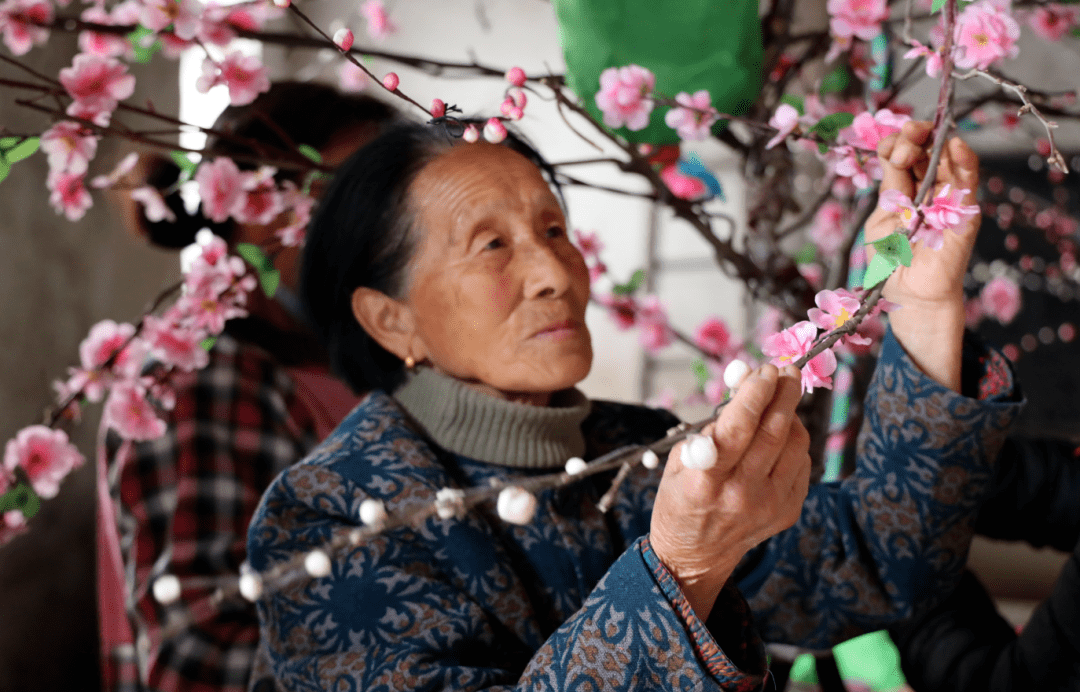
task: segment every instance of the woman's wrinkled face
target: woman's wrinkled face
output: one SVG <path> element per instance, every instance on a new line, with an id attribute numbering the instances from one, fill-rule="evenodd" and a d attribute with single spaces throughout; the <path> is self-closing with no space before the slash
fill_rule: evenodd
<path id="1" fill-rule="evenodd" d="M 421 238 L 408 271 L 409 287 L 405 301 L 414 315 L 415 327 L 428 363 L 457 379 L 486 385 L 507 394 L 544 394 L 570 387 L 585 378 L 592 364 L 591 339 L 584 320 L 589 294 L 589 275 L 582 256 L 571 242 L 561 207 L 537 168 L 523 156 L 503 146 L 480 143 L 453 147 L 423 167 L 409 189 L 409 201 Z"/>

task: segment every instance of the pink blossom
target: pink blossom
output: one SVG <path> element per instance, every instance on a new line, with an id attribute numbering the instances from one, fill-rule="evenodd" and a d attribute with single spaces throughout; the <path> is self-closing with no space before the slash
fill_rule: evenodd
<path id="1" fill-rule="evenodd" d="M 780 367 L 793 364 L 807 354 L 813 346 L 817 335 L 817 327 L 809 321 L 802 321 L 787 329 L 766 338 L 762 346 L 762 353 L 771 358 L 771 363 Z M 827 349 L 805 364 L 801 371 L 802 392 L 812 392 L 815 387 L 831 388 L 831 375 L 835 372 L 837 361 L 831 349 Z"/>
<path id="2" fill-rule="evenodd" d="M 576 229 L 573 231 L 574 243 L 582 254 L 585 259 L 598 259 L 600 252 L 604 249 L 604 245 L 596 232 L 584 232 Z"/>
<path id="3" fill-rule="evenodd" d="M 943 67 L 943 57 L 939 51 L 924 45 L 917 41 L 913 41 L 914 46 L 902 56 L 906 59 L 912 59 L 918 57 L 926 57 L 926 71 L 928 76 L 932 78 L 937 78 Z"/>
<path id="4" fill-rule="evenodd" d="M 86 30 L 79 33 L 79 47 L 82 52 L 107 57 L 129 57 L 133 55 L 133 49 L 129 40 L 124 36 Z M 135 1 L 119 3 L 110 13 L 102 5 L 93 5 L 82 12 L 81 17 L 83 21 L 106 25 L 134 25 L 139 23 L 139 7 Z"/>
<path id="5" fill-rule="evenodd" d="M 189 41 L 195 38 L 200 28 L 200 19 L 204 8 L 202 3 L 197 0 L 142 0 L 140 23 L 155 32 L 160 32 L 172 24 L 174 34 L 181 40 Z"/>
<path id="6" fill-rule="evenodd" d="M 632 131 L 643 130 L 648 124 L 650 114 L 654 106 L 651 95 L 655 87 L 655 74 L 643 67 L 633 64 L 619 68 L 613 67 L 605 69 L 600 75 L 600 89 L 595 97 L 595 103 L 602 113 L 605 125 L 612 128 L 625 126 Z"/>
<path id="7" fill-rule="evenodd" d="M 897 189 L 889 189 L 880 193 L 878 204 L 880 208 L 886 211 L 896 213 L 899 217 L 900 221 L 904 228 L 911 230 L 918 219 L 917 211 L 911 199 Z"/>
<path id="8" fill-rule="evenodd" d="M 522 87 L 525 85 L 527 78 L 526 72 L 520 67 L 515 66 L 510 68 L 506 73 L 505 77 L 508 82 L 517 87 Z"/>
<path id="9" fill-rule="evenodd" d="M 637 317 L 640 330 L 640 340 L 645 349 L 650 353 L 654 354 L 671 344 L 673 340 L 673 335 L 669 326 L 667 314 L 662 304 L 657 296 L 651 295 L 643 298 L 639 304 Z"/>
<path id="10" fill-rule="evenodd" d="M 82 218 L 93 203 L 92 199 L 84 184 L 84 176 L 71 173 L 49 173 L 46 179 L 46 185 L 50 192 L 49 202 L 58 214 L 64 214 L 69 221 L 77 221 Z"/>
<path id="11" fill-rule="evenodd" d="M 782 141 L 798 127 L 799 121 L 799 112 L 795 107 L 789 104 L 782 103 L 777 109 L 768 124 L 779 132 L 766 144 L 766 149 L 770 149 L 774 147 Z"/>
<path id="12" fill-rule="evenodd" d="M 341 64 L 338 70 L 338 78 L 339 88 L 343 91 L 351 93 L 359 92 L 364 90 L 370 85 L 370 79 L 367 74 L 362 68 L 350 62 L 346 61 Z"/>
<path id="13" fill-rule="evenodd" d="M 523 116 L 523 110 L 528 101 L 524 91 L 516 87 L 509 90 L 500 107 L 500 110 L 503 115 L 514 120 L 520 120 Z"/>
<path id="14" fill-rule="evenodd" d="M 677 165 L 670 165 L 662 169 L 659 176 L 674 196 L 683 199 L 696 200 L 706 196 L 709 191 L 708 186 L 701 180 L 694 176 L 685 174 L 679 171 Z"/>
<path id="15" fill-rule="evenodd" d="M 842 178 L 849 178 L 856 188 L 861 189 L 869 187 L 874 180 L 878 180 L 882 178 L 880 163 L 875 155 L 861 158 L 859 152 L 849 145 L 842 145 L 830 148 L 825 157 L 826 166 L 829 171 Z"/>
<path id="16" fill-rule="evenodd" d="M 638 310 L 637 301 L 630 295 L 609 294 L 601 296 L 597 300 L 608 309 L 610 315 L 615 322 L 618 328 L 624 330 L 633 326 L 636 322 Z"/>
<path id="17" fill-rule="evenodd" d="M 50 3 L 45 0 L 7 0 L 0 5 L 0 32 L 7 47 L 15 56 L 25 55 L 36 44 L 40 45 L 48 40 L 49 32 L 42 24 L 47 24 L 53 21 L 53 9 Z"/>
<path id="18" fill-rule="evenodd" d="M 315 202 L 314 198 L 300 190 L 290 181 L 284 181 L 283 186 L 283 201 L 286 214 L 286 225 L 274 233 L 285 247 L 295 247 L 303 245 L 307 228 Z"/>
<path id="19" fill-rule="evenodd" d="M 1036 34 L 1045 40 L 1055 42 L 1061 40 L 1080 19 L 1080 8 L 1067 6 L 1055 3 L 1038 6 L 1029 16 L 1029 24 Z"/>
<path id="20" fill-rule="evenodd" d="M 166 204 L 159 190 L 149 185 L 143 185 L 129 192 L 131 198 L 142 205 L 142 212 L 147 220 L 154 223 L 162 221 L 174 222 L 176 218 L 175 213 Z"/>
<path id="21" fill-rule="evenodd" d="M 388 91 L 396 91 L 400 84 L 400 78 L 395 72 L 389 72 L 382 78 L 382 84 Z"/>
<path id="22" fill-rule="evenodd" d="M 74 101 L 68 108 L 68 114 L 78 117 L 77 113 L 111 113 L 116 107 L 119 101 L 130 97 L 134 90 L 135 84 L 134 76 L 127 74 L 127 67 L 115 58 L 83 53 L 75 56 L 71 67 L 61 69 L 59 73 L 60 81 Z"/>
<path id="23" fill-rule="evenodd" d="M 462 135 L 462 140 L 468 143 L 474 143 L 478 141 L 480 134 L 479 130 L 475 124 L 470 124 L 465 129 Z"/>
<path id="24" fill-rule="evenodd" d="M 145 389 L 135 383 L 121 383 L 113 387 L 104 407 L 103 415 L 106 425 L 116 430 L 122 438 L 140 441 L 152 440 L 161 437 L 167 431 L 166 423 L 158 417 L 156 412 L 146 397 Z"/>
<path id="25" fill-rule="evenodd" d="M 367 0 L 360 8 L 367 22 L 367 30 L 370 37 L 379 40 L 384 39 L 396 31 L 397 27 L 390 19 L 388 14 L 381 0 Z"/>
<path id="26" fill-rule="evenodd" d="M 242 296 L 231 296 L 226 293 L 232 285 L 232 280 L 226 278 L 227 274 L 209 267 L 203 269 L 195 268 L 186 276 L 185 287 L 192 286 L 192 290 L 186 291 L 174 306 L 175 311 L 169 315 L 183 316 L 176 321 L 191 329 L 202 330 L 212 335 L 222 332 L 226 320 L 247 316 L 247 312 L 243 307 Z M 240 285 L 243 289 L 248 290 L 255 287 L 253 277 L 245 276 L 252 281 Z M 225 281 L 229 283 L 223 289 L 221 284 Z"/>
<path id="27" fill-rule="evenodd" d="M 256 171 L 241 172 L 240 185 L 244 193 L 232 210 L 232 215 L 238 222 L 259 225 L 269 225 L 284 209 L 283 195 L 277 188 L 273 177 L 276 173 L 276 168 L 263 166 Z"/>
<path id="28" fill-rule="evenodd" d="M 717 120 L 719 113 L 711 106 L 711 96 L 707 90 L 699 90 L 692 95 L 686 92 L 680 92 L 675 96 L 675 100 L 681 107 L 670 109 L 665 115 L 665 123 L 670 127 L 676 130 L 680 138 L 687 140 L 701 140 L 708 137 L 712 126 Z"/>
<path id="29" fill-rule="evenodd" d="M 13 472 L 18 466 L 24 470 L 35 492 L 43 498 L 51 498 L 57 495 L 60 483 L 67 474 L 84 463 L 84 457 L 70 442 L 67 435 L 62 430 L 55 430 L 43 425 L 31 425 L 19 431 L 14 438 L 7 442 L 4 457 L 4 467 Z"/>
<path id="30" fill-rule="evenodd" d="M 270 84 L 266 69 L 257 57 L 245 55 L 239 51 L 233 50 L 218 64 L 207 56 L 202 65 L 203 74 L 197 79 L 196 88 L 201 93 L 205 93 L 218 84 L 225 84 L 229 92 L 231 105 L 245 105 L 251 103 L 259 94 L 269 90 Z"/>
<path id="31" fill-rule="evenodd" d="M 103 399 L 107 388 L 117 380 L 132 380 L 139 376 L 146 356 L 148 347 L 142 339 L 132 338 L 135 332 L 134 326 L 126 323 L 117 323 L 111 320 L 103 320 L 92 327 L 88 335 L 81 343 L 79 348 L 81 368 L 70 369 L 70 378 L 65 385 L 68 393 L 81 390 L 89 401 L 98 402 Z M 104 367 L 112 358 L 109 368 Z"/>
<path id="32" fill-rule="evenodd" d="M 1015 57 L 1018 52 L 1016 42 L 1020 35 L 1020 27 L 1010 13 L 1007 6 L 995 0 L 979 0 L 964 8 L 957 17 L 955 40 L 956 46 L 954 57 L 955 64 L 962 69 L 977 69 L 984 70 L 997 60 L 1007 57 Z"/>
<path id="33" fill-rule="evenodd" d="M 440 118 L 445 117 L 446 111 L 446 103 L 441 99 L 436 98 L 433 99 L 429 108 L 429 112 L 433 118 Z"/>
<path id="34" fill-rule="evenodd" d="M 825 278 L 822 266 L 816 263 L 803 263 L 797 265 L 797 269 L 800 274 L 807 282 L 811 288 L 818 289 L 822 286 Z"/>
<path id="35" fill-rule="evenodd" d="M 60 121 L 41 135 L 40 148 L 47 154 L 50 173 L 69 173 L 77 175 L 85 174 L 89 160 L 96 154 L 98 139 L 89 129 L 78 123 L 70 121 Z"/>
<path id="36" fill-rule="evenodd" d="M 210 162 L 204 163 L 199 166 L 194 178 L 198 184 L 203 213 L 211 220 L 217 223 L 227 220 L 237 205 L 242 203 L 244 192 L 243 188 L 244 178 L 235 163 L 229 157 L 219 157 Z"/>
<path id="37" fill-rule="evenodd" d="M 694 343 L 703 351 L 715 357 L 720 358 L 726 354 L 731 345 L 731 335 L 725 323 L 717 317 L 710 317 L 699 325 L 694 334 Z"/>
<path id="38" fill-rule="evenodd" d="M 954 230 L 967 219 L 981 213 L 978 205 L 964 205 L 961 199 L 971 191 L 964 189 L 951 190 L 951 186 L 947 183 L 934 198 L 930 204 L 923 207 L 924 223 L 920 230 L 913 236 L 913 240 L 921 239 L 932 249 L 940 249 L 943 243 L 943 230 Z"/>
<path id="39" fill-rule="evenodd" d="M 1021 307 L 1021 292 L 1016 283 L 1004 276 L 999 276 L 990 280 L 983 288 L 980 293 L 980 301 L 984 313 L 993 317 L 1002 324 L 1009 324 L 1017 315 Z"/>
<path id="40" fill-rule="evenodd" d="M 840 135 L 847 143 L 859 148 L 876 151 L 879 142 L 891 134 L 900 132 L 902 125 L 911 119 L 910 116 L 896 114 L 888 109 L 882 109 L 872 115 L 868 112 L 864 112 L 856 116 L 851 126 L 841 131 Z"/>
<path id="41" fill-rule="evenodd" d="M 860 308 L 860 300 L 856 295 L 844 289 L 840 289 L 836 291 L 824 290 L 819 292 L 815 297 L 816 308 L 811 308 L 808 312 L 809 319 L 818 327 L 827 331 L 833 331 L 843 326 Z M 857 333 L 844 337 L 845 341 L 857 345 L 870 345 L 870 339 Z"/>
<path id="42" fill-rule="evenodd" d="M 829 200 L 822 204 L 816 213 L 809 234 L 811 240 L 823 256 L 833 256 L 843 247 L 845 240 L 845 228 L 848 215 L 845 206 L 836 200 Z"/>
<path id="43" fill-rule="evenodd" d="M 881 31 L 881 23 L 889 18 L 889 10 L 886 0 L 828 0 L 826 9 L 830 17 L 830 32 L 835 39 L 848 40 L 857 38 L 867 41 L 874 39 Z"/>
<path id="44" fill-rule="evenodd" d="M 151 355 L 163 364 L 187 371 L 201 369 L 208 364 L 208 352 L 200 345 L 206 336 L 201 332 L 177 325 L 168 319 L 147 315 L 144 319 L 144 328 L 143 337 L 149 346 Z"/>
<path id="45" fill-rule="evenodd" d="M 599 280 L 607 271 L 607 266 L 601 261 L 597 260 L 594 263 L 587 265 L 590 279 L 590 284 L 592 284 Z"/>

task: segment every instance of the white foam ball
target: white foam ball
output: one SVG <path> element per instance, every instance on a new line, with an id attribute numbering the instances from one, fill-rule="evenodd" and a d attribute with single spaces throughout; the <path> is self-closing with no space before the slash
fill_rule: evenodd
<path id="1" fill-rule="evenodd" d="M 500 493 L 497 502 L 497 513 L 505 522 L 521 525 L 529 523 L 535 514 L 537 503 L 536 497 L 522 488 L 515 486 L 504 488 Z"/>
<path id="2" fill-rule="evenodd" d="M 179 580 L 175 575 L 165 574 L 154 580 L 152 588 L 154 599 L 164 606 L 175 602 L 180 598 L 181 592 L 181 584 Z"/>
<path id="3" fill-rule="evenodd" d="M 737 389 L 749 373 L 750 369 L 749 365 L 743 361 L 739 360 L 733 360 L 725 369 L 723 376 L 724 383 L 730 389 Z"/>
<path id="4" fill-rule="evenodd" d="M 316 578 L 320 578 L 328 576 L 331 572 L 331 563 L 329 558 L 326 553 L 317 549 L 312 551 L 305 557 L 304 566 L 309 575 Z"/>
<path id="5" fill-rule="evenodd" d="M 238 587 L 242 597 L 251 602 L 255 602 L 261 597 L 262 591 L 262 579 L 258 574 L 252 573 L 247 573 L 240 576 Z"/>
<path id="6" fill-rule="evenodd" d="M 647 469 L 654 469 L 658 467 L 659 463 L 659 457 L 653 450 L 647 450 L 642 454 L 641 463 Z"/>
<path id="7" fill-rule="evenodd" d="M 436 512 L 440 519 L 447 520 L 451 519 L 464 512 L 464 491 L 460 489 L 450 488 L 443 488 L 436 492 Z"/>
<path id="8" fill-rule="evenodd" d="M 693 434 L 687 436 L 681 449 L 681 460 L 684 466 L 688 468 L 702 470 L 712 468 L 717 463 L 718 455 L 712 436 Z"/>
<path id="9" fill-rule="evenodd" d="M 388 516 L 382 501 L 372 498 L 367 498 L 361 504 L 359 510 L 360 521 L 367 526 L 374 527 L 380 526 L 387 520 Z"/>
<path id="10" fill-rule="evenodd" d="M 567 474 L 572 476 L 577 475 L 585 471 L 587 467 L 586 461 L 579 457 L 572 457 L 565 463 L 565 471 Z"/>

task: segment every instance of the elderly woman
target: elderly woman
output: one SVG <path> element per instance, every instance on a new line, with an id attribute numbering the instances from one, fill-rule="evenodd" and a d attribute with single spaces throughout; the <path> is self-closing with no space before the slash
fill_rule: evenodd
<path id="1" fill-rule="evenodd" d="M 1011 376 L 999 356 L 963 350 L 962 276 L 975 231 L 972 222 L 935 253 L 919 247 L 915 264 L 891 278 L 889 298 L 899 303 L 866 404 L 857 471 L 849 479 L 808 489 L 808 435 L 794 413 L 800 390 L 798 372 L 766 365 L 750 376 L 706 432 L 715 441 L 720 461 L 708 471 L 683 466 L 677 446 L 661 469 L 632 471 L 606 516 L 595 505 L 611 482 L 611 474 L 538 493 L 535 519 L 524 526 L 503 523 L 490 505 L 444 520 L 433 517 L 417 528 L 396 529 L 333 556 L 329 575 L 267 590 L 258 604 L 262 626 L 253 688 L 301 690 L 568 689 L 758 689 L 767 673 L 760 638 L 820 648 L 904 617 L 952 588 L 965 561 L 974 510 L 1005 428 L 1015 413 Z M 638 406 L 589 400 L 573 386 L 587 375 L 594 355 L 584 318 L 589 289 L 585 263 L 567 237 L 567 221 L 536 153 L 511 137 L 508 145 L 458 144 L 433 128 L 413 124 L 383 134 L 340 169 L 311 229 L 304 261 L 303 296 L 341 374 L 366 397 L 317 450 L 281 475 L 267 492 L 249 531 L 249 559 L 256 570 L 268 570 L 355 529 L 363 499 L 378 498 L 393 512 L 433 498 L 439 488 L 464 488 L 559 470 L 570 456 L 593 458 L 619 446 L 656 441 L 676 422 L 670 414 Z M 913 124 L 882 144 L 885 185 L 911 194 L 926 165 L 927 124 Z M 975 189 L 977 159 L 961 141 L 952 141 L 939 169 L 939 182 Z M 869 228 L 875 236 L 893 231 L 897 220 L 879 209 Z"/>

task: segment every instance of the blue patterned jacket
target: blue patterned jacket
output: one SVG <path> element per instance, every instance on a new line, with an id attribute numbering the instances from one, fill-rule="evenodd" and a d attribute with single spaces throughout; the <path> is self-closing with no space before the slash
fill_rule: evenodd
<path id="1" fill-rule="evenodd" d="M 361 691 L 446 690 L 607 690 L 662 689 L 743 691 L 761 688 L 766 673 L 761 639 L 820 648 L 907 617 L 950 591 L 961 574 L 972 533 L 972 516 L 989 479 L 989 466 L 1019 405 L 999 396 L 977 401 L 947 390 L 920 373 L 889 334 L 868 395 L 855 473 L 844 481 L 812 486 L 799 522 L 747 554 L 705 623 L 698 619 L 648 542 L 649 515 L 662 470 L 634 470 L 606 516 L 594 507 L 612 477 L 599 477 L 538 494 L 537 518 L 525 527 L 501 523 L 491 507 L 480 506 L 459 520 L 430 519 L 419 529 L 398 529 L 334 556 L 329 577 L 295 582 L 260 600 L 261 642 L 252 681 L 252 689 Z M 309 457 L 284 472 L 268 490 L 249 530 L 249 559 L 255 570 L 266 570 L 359 525 L 359 504 L 369 496 L 383 500 L 391 512 L 416 501 L 431 501 L 438 488 L 474 486 L 522 472 L 465 458 L 435 448 L 411 427 L 398 404 L 385 393 L 372 392 Z M 583 426 L 590 458 L 621 445 L 654 441 L 675 421 L 670 414 L 642 407 L 596 401 Z M 1005 367 L 1005 391 L 1013 384 Z"/>

